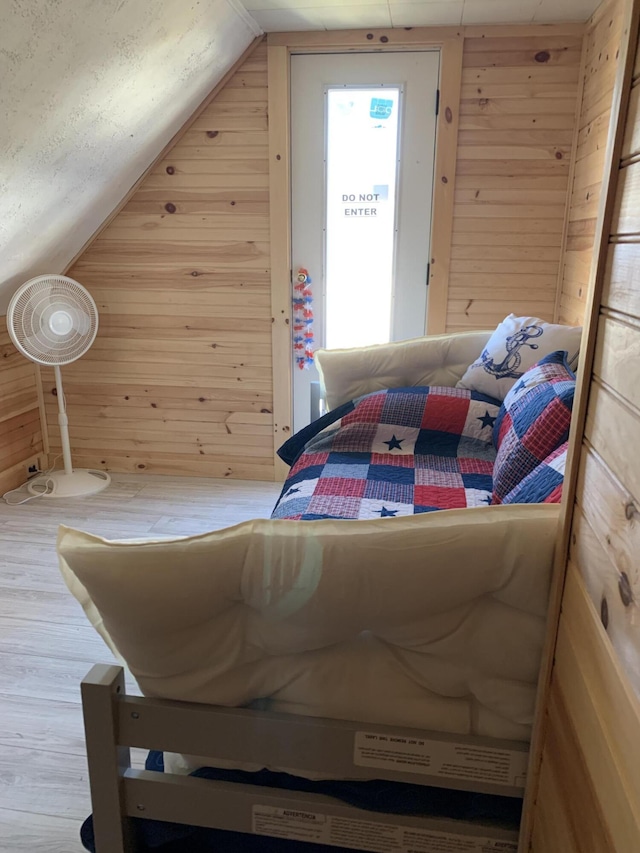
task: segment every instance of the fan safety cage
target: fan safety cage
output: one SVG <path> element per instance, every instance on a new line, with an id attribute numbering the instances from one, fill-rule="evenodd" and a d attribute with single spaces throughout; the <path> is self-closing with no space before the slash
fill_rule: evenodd
<path id="1" fill-rule="evenodd" d="M 66 365 L 81 357 L 91 346 L 96 336 L 98 327 L 98 313 L 94 300 L 84 287 L 74 280 L 63 276 L 40 276 L 24 284 L 15 294 L 9 307 L 7 320 L 15 345 L 27 358 L 44 365 Z"/>

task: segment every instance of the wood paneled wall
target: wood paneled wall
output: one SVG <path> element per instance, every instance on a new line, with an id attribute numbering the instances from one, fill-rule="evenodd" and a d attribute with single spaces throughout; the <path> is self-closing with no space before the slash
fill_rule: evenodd
<path id="1" fill-rule="evenodd" d="M 286 313 L 289 304 L 271 304 L 270 181 L 282 185 L 269 167 L 268 82 L 265 45 L 259 46 L 165 158 L 145 178 L 127 204 L 68 272 L 91 290 L 100 309 L 100 332 L 91 353 L 64 370 L 74 464 L 122 470 L 264 479 L 274 477 L 274 429 L 283 440 L 290 421 L 273 426 L 274 389 L 284 400 L 287 380 L 281 370 L 273 377 L 272 316 Z M 492 327 L 512 311 L 553 320 L 565 216 L 582 47 L 582 28 L 576 25 L 540 27 L 472 28 L 462 31 L 381 31 L 380 38 L 390 48 L 416 39 L 464 41 L 462 66 L 447 72 L 461 93 L 456 158 L 439 179 L 455 184 L 446 195 L 451 238 L 448 286 L 439 303 L 438 331 Z M 45 371 L 43 380 L 52 453 L 60 449 L 53 376 Z M 342 44 L 364 36 L 341 31 Z M 316 49 L 330 34 L 315 33 Z"/>
<path id="2" fill-rule="evenodd" d="M 580 326 L 584 319 L 587 302 L 605 157 L 610 122 L 612 97 L 618 61 L 622 26 L 622 8 L 625 0 L 607 0 L 598 9 L 590 21 L 585 38 L 585 51 L 580 112 L 563 260 L 556 313 L 557 321 Z"/>
<path id="3" fill-rule="evenodd" d="M 603 222 L 610 241 L 597 247 L 596 305 L 589 338 L 594 350 L 592 369 L 585 371 L 584 390 L 588 397 L 570 534 L 568 568 L 547 715 L 547 726 L 533 832 L 534 853 L 630 853 L 640 849 L 640 629 L 637 616 L 640 592 L 640 458 L 635 450 L 640 440 L 640 166 L 640 54 L 636 56 L 638 4 L 631 19 L 631 3 L 624 3 L 625 14 L 620 13 L 623 46 L 621 60 L 626 54 L 627 31 L 632 32 L 631 52 L 636 62 L 625 127 L 625 104 L 630 84 L 622 85 L 622 111 L 612 156 L 614 173 Z"/>
<path id="4" fill-rule="evenodd" d="M 583 37 L 550 27 L 545 33 L 514 35 L 512 30 L 503 37 L 474 35 L 465 38 L 457 159 L 455 200 L 446 327 L 448 331 L 493 327 L 510 312 L 553 320 L 560 265 Z"/>
<path id="5" fill-rule="evenodd" d="M 100 328 L 95 344 L 85 358 L 63 369 L 73 455 L 76 466 L 96 466 L 118 471 L 140 471 L 273 480 L 273 462 L 267 86 L 266 46 L 260 45 L 164 159 L 157 164 L 125 206 L 67 273 L 89 288 L 100 311 Z M 46 370 L 43 380 L 52 454 L 59 448 L 53 375 Z"/>
<path id="6" fill-rule="evenodd" d="M 36 369 L 34 364 L 30 362 L 16 350 L 9 338 L 6 327 L 6 317 L 0 317 L 0 495 L 26 481 L 28 467 L 37 463 L 43 452 L 43 437 L 38 395 Z"/>

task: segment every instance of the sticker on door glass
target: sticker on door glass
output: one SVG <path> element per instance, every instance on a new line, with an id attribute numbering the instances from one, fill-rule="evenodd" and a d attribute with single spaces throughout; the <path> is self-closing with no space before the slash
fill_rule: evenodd
<path id="1" fill-rule="evenodd" d="M 385 99 L 376 97 L 372 97 L 370 107 L 370 117 L 376 119 L 389 119 L 392 113 L 394 101 L 390 99 Z"/>

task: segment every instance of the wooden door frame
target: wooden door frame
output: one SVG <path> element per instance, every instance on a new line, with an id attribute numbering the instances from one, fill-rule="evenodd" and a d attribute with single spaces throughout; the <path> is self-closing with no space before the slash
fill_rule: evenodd
<path id="1" fill-rule="evenodd" d="M 292 433 L 291 305 L 290 84 L 290 56 L 295 53 L 359 52 L 438 49 L 440 53 L 440 119 L 437 123 L 432 211 L 431 258 L 426 329 L 427 334 L 445 333 L 448 292 L 449 265 L 453 219 L 459 107 L 461 88 L 464 34 L 463 28 L 432 28 L 272 33 L 268 35 L 268 87 L 272 333 L 274 452 L 275 480 L 284 480 L 289 468 L 277 457 L 277 449 Z"/>

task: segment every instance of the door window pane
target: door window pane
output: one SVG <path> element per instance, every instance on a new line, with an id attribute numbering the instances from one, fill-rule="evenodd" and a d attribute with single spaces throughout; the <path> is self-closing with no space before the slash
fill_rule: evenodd
<path id="1" fill-rule="evenodd" d="M 396 222 L 396 186 L 398 166 L 398 139 L 400 100 L 400 87 L 340 87 L 327 89 L 326 198 L 326 311 L 325 344 L 328 348 L 354 347 L 387 342 L 391 339 L 391 330 Z"/>

